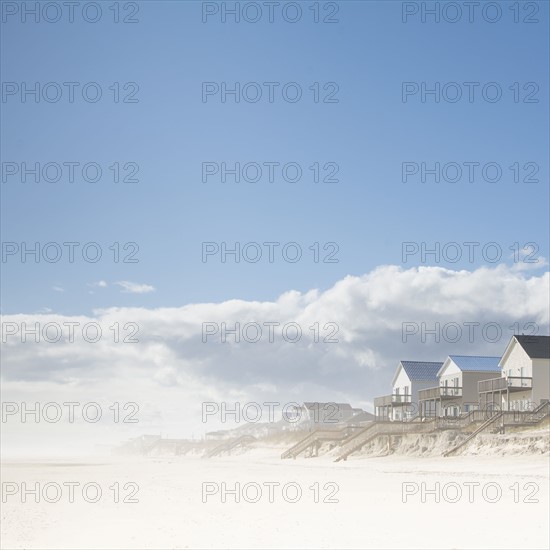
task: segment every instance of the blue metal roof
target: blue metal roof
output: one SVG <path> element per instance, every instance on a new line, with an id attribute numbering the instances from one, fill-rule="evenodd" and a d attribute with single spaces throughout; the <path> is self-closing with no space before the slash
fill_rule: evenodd
<path id="1" fill-rule="evenodd" d="M 501 370 L 499 364 L 501 357 L 485 356 L 473 356 L 451 355 L 448 357 L 458 366 L 461 371 L 477 371 L 500 372 Z"/>
<path id="2" fill-rule="evenodd" d="M 443 364 L 442 362 L 409 361 L 401 361 L 401 364 L 407 375 L 411 381 L 437 381 L 437 374 Z"/>

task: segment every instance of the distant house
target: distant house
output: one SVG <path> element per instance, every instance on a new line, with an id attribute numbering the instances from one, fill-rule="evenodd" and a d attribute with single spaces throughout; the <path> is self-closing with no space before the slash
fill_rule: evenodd
<path id="1" fill-rule="evenodd" d="M 418 413 L 418 395 L 421 390 L 437 384 L 437 374 L 444 363 L 438 362 L 414 361 L 401 361 L 398 366 L 392 382 L 393 392 L 389 395 L 376 397 L 374 401 L 376 419 L 397 421 L 413 419 Z"/>
<path id="2" fill-rule="evenodd" d="M 355 426 L 374 421 L 376 417 L 372 413 L 359 409 L 354 409 L 354 415 L 346 421 L 346 424 Z"/>
<path id="3" fill-rule="evenodd" d="M 486 356 L 475 356 L 449 355 L 437 373 L 438 385 L 420 391 L 418 398 L 420 410 L 420 416 L 423 418 L 431 416 L 456 416 L 478 408 L 479 404 L 478 382 L 486 379 L 495 373 L 500 373 L 499 365 L 500 357 Z"/>
<path id="4" fill-rule="evenodd" d="M 357 409 L 352 408 L 351 404 L 343 403 L 328 402 L 324 403 L 316 402 L 305 402 L 303 409 L 303 418 L 310 428 L 317 429 L 324 427 L 330 428 L 338 424 L 345 423 L 357 413 Z"/>
<path id="5" fill-rule="evenodd" d="M 493 406 L 506 410 L 530 410 L 544 402 L 550 400 L 550 336 L 515 335 L 511 339 L 500 361 L 499 377 L 480 381 L 478 385 L 480 402 L 481 407 Z"/>

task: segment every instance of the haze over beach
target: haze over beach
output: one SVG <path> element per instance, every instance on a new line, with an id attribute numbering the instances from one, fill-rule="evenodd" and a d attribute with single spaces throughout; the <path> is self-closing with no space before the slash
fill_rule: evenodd
<path id="1" fill-rule="evenodd" d="M 75 2 L 4 0 L 0 2 L 1 341 L 0 548 L 25 550 L 304 549 L 547 549 L 550 545 L 550 366 L 549 3 L 540 1 L 438 2 L 389 0 L 283 1 L 161 0 Z"/>
<path id="2" fill-rule="evenodd" d="M 210 415 L 204 423 L 202 403 L 253 403 L 262 404 L 261 423 L 270 419 L 265 403 L 273 402 L 274 419 L 281 419 L 283 404 L 306 401 L 349 402 L 373 413 L 374 397 L 385 392 L 400 359 L 444 361 L 446 354 L 501 355 L 515 329 L 534 323 L 541 333 L 548 333 L 549 272 L 539 274 L 502 266 L 469 272 L 430 267 L 403 269 L 396 266 L 383 266 L 361 277 L 348 276 L 326 291 L 286 292 L 271 302 L 230 301 L 157 309 L 121 307 L 95 311 L 93 315 L 73 316 L 48 313 L 3 316 L 3 400 L 31 404 L 76 402 L 74 423 L 35 422 L 31 413 L 24 424 L 19 423 L 22 408 L 3 426 L 4 452 L 33 453 L 39 449 L 54 455 L 59 447 L 69 454 L 93 452 L 95 444 L 119 443 L 122 439 L 147 432 L 182 438 L 203 437 L 206 432 L 232 426 L 236 416 Z M 139 404 L 138 422 L 114 423 L 114 411 L 108 409 L 114 402 Z M 102 419 L 82 430 L 84 405 L 95 401 L 102 406 Z M 296 332 L 291 326 L 284 338 L 282 328 L 289 323 L 296 323 L 302 332 L 300 340 L 293 342 Z M 88 337 L 83 328 L 90 323 L 98 323 L 103 337 L 95 342 L 97 332 L 90 324 Z M 130 321 L 140 328 L 135 335 L 121 327 Z M 320 322 L 319 343 L 310 328 Z M 119 343 L 115 341 L 114 324 L 120 325 Z M 68 421 L 70 407 L 64 406 L 61 414 Z M 260 325 L 260 334 L 253 326 L 243 329 L 251 321 Z M 278 323 L 270 337 L 269 323 Z M 240 324 L 239 334 L 229 332 Z M 70 342 L 70 323 L 75 323 Z M 121 417 L 133 413 L 131 406 Z"/>

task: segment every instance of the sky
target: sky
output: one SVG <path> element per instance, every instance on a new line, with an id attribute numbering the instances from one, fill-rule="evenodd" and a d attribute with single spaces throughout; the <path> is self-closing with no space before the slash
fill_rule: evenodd
<path id="1" fill-rule="evenodd" d="M 73 23 L 64 7 L 60 13 L 24 14 L 22 3 L 2 2 L 1 42 L 2 272 L 1 310 L 5 320 L 89 319 L 141 323 L 138 350 L 118 347 L 115 356 L 101 346 L 22 346 L 17 336 L 4 352 L 11 363 L 3 373 L 18 395 L 47 386 L 55 393 L 93 383 L 105 387 L 104 361 L 120 361 L 110 389 L 130 379 L 142 380 L 144 392 L 166 397 L 163 387 L 185 387 L 184 394 L 250 395 L 291 395 L 298 388 L 308 388 L 308 397 L 337 395 L 366 405 L 387 386 L 400 357 L 440 360 L 457 349 L 500 355 L 513 331 L 509 325 L 535 323 L 540 333 L 548 333 L 549 166 L 549 46 L 547 2 L 504 2 L 474 12 L 470 23 L 464 2 L 462 16 L 453 24 L 454 11 L 442 12 L 438 22 L 421 11 L 432 2 L 358 1 L 300 2 L 301 16 L 288 1 L 274 7 L 273 23 L 263 2 L 259 22 L 247 22 L 257 13 L 240 1 L 241 21 L 223 11 L 235 2 L 150 1 L 130 3 L 96 2 L 102 13 L 75 8 Z M 256 346 L 254 354 L 239 346 L 212 349 L 199 346 L 203 322 L 290 322 L 298 317 L 310 323 L 337 323 L 343 345 L 292 348 Z M 402 343 L 402 322 L 498 322 L 504 331 L 499 341 Z M 222 163 L 229 169 L 250 164 L 238 183 L 230 172 L 222 179 Z M 23 165 L 41 168 L 38 183 L 30 173 L 23 182 Z M 240 85 L 239 103 L 221 88 L 233 89 Z M 238 242 L 241 254 L 221 256 L 222 248 L 234 249 Z M 41 96 L 21 93 L 38 83 Z M 41 256 L 21 255 L 37 245 Z M 440 256 L 420 254 L 439 246 Z M 430 170 L 439 165 L 439 182 Z"/>

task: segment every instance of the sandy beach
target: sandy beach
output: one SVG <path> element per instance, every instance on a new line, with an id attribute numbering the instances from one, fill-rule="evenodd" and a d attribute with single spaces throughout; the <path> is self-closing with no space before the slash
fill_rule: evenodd
<path id="1" fill-rule="evenodd" d="M 548 456 L 420 458 L 398 456 L 374 458 L 359 457 L 336 465 L 327 457 L 283 461 L 264 449 L 243 455 L 208 460 L 188 457 L 160 458 L 115 458 L 84 460 L 12 461 L 3 464 L 2 547 L 19 549 L 250 548 L 524 548 L 535 549 L 548 547 L 549 528 L 547 519 L 549 486 Z M 33 489 L 39 483 L 38 503 L 30 493 L 24 503 L 21 492 L 6 496 L 6 482 Z M 56 488 L 63 488 L 58 502 L 46 502 L 43 489 L 46 482 L 51 484 L 45 494 L 51 501 L 58 497 Z M 87 499 L 95 500 L 99 485 L 102 495 L 97 502 L 86 502 L 82 488 L 88 482 Z M 74 486 L 73 502 L 69 502 L 69 483 Z"/>

